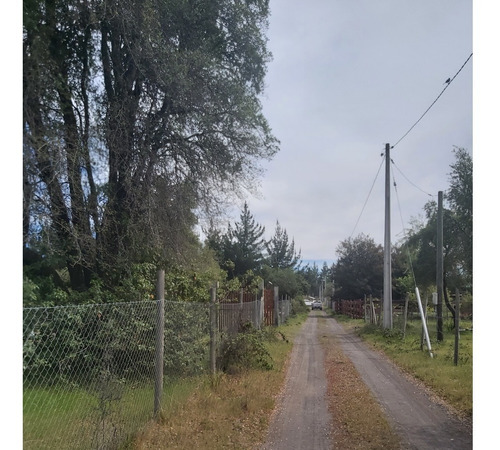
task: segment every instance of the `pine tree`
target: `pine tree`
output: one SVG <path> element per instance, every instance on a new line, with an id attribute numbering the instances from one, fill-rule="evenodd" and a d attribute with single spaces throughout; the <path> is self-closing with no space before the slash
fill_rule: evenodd
<path id="1" fill-rule="evenodd" d="M 240 216 L 240 222 L 234 223 L 234 228 L 230 227 L 228 233 L 230 237 L 231 245 L 230 253 L 231 255 L 231 260 L 234 264 L 234 277 L 242 277 L 247 271 L 258 271 L 261 267 L 264 259 L 263 254 L 265 247 L 265 241 L 263 237 L 266 228 L 256 223 L 254 218 L 249 209 L 247 202 L 245 202 L 243 210 Z"/>
<path id="2" fill-rule="evenodd" d="M 293 238 L 290 244 L 286 229 L 282 228 L 277 220 L 276 225 L 275 233 L 271 240 L 266 243 L 266 248 L 268 255 L 267 262 L 270 267 L 279 269 L 294 268 L 298 265 L 301 255 L 299 250 L 298 255 L 295 251 L 295 246 Z"/>

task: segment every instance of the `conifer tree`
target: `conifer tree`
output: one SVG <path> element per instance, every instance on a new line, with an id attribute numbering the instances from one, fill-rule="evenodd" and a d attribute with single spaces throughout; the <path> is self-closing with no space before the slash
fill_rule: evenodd
<path id="1" fill-rule="evenodd" d="M 242 277 L 247 271 L 258 271 L 261 267 L 264 259 L 263 254 L 265 247 L 265 241 L 263 237 L 265 230 L 264 226 L 257 224 L 253 216 L 250 212 L 247 202 L 245 202 L 243 210 L 240 215 L 240 222 L 234 223 L 234 228 L 229 227 L 228 235 L 230 236 L 230 250 L 229 248 L 230 259 L 234 264 L 234 277 Z"/>
<path id="2" fill-rule="evenodd" d="M 295 251 L 295 246 L 293 238 L 290 244 L 286 229 L 282 228 L 277 220 L 276 225 L 275 233 L 271 240 L 266 243 L 266 248 L 268 255 L 267 262 L 270 267 L 279 269 L 294 268 L 296 267 L 300 259 L 301 255 L 300 250 L 298 254 Z"/>

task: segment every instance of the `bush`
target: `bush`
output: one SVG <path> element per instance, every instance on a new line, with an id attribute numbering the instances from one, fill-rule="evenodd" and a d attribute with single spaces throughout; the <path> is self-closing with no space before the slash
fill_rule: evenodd
<path id="1" fill-rule="evenodd" d="M 273 366 L 272 358 L 265 345 L 266 340 L 266 335 L 263 331 L 255 329 L 249 322 L 241 326 L 238 334 L 234 336 L 227 335 L 223 337 L 220 347 L 218 361 L 218 366 L 223 372 L 230 373 L 236 373 L 246 369 L 256 369 L 271 370 Z"/>
<path id="2" fill-rule="evenodd" d="M 304 301 L 305 300 L 293 299 L 292 300 L 292 304 L 291 315 L 294 316 L 301 313 L 307 313 L 309 310 Z"/>

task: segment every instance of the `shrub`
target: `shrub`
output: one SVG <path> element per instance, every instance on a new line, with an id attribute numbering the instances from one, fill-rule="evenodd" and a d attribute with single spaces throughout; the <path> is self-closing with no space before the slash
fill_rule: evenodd
<path id="1" fill-rule="evenodd" d="M 295 299 L 296 298 L 292 299 L 292 304 L 291 315 L 294 316 L 301 313 L 307 313 L 309 310 L 304 301 L 305 300 Z"/>
<path id="2" fill-rule="evenodd" d="M 272 358 L 265 345 L 266 340 L 266 335 L 263 331 L 255 329 L 249 322 L 241 326 L 238 334 L 234 336 L 229 335 L 225 335 L 222 340 L 220 347 L 218 361 L 218 366 L 223 372 L 232 373 L 236 373 L 246 369 L 256 369 L 271 370 L 273 366 Z"/>

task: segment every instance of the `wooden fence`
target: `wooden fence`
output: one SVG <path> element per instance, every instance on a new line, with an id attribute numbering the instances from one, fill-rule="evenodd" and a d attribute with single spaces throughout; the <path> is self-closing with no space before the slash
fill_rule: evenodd
<path id="1" fill-rule="evenodd" d="M 223 331 L 232 334 L 236 334 L 244 323 L 251 323 L 254 327 L 259 329 L 263 326 L 270 326 L 279 325 L 285 322 L 291 313 L 291 300 L 287 297 L 279 299 L 278 292 L 278 288 L 273 289 L 264 289 L 259 295 L 242 291 L 225 295 L 225 298 L 219 299 L 217 307 L 218 328 L 221 333 Z"/>
<path id="2" fill-rule="evenodd" d="M 335 308 L 335 312 L 348 316 L 352 318 L 365 318 L 364 307 L 365 303 L 363 299 L 358 299 L 356 300 L 337 300 L 334 302 Z"/>

